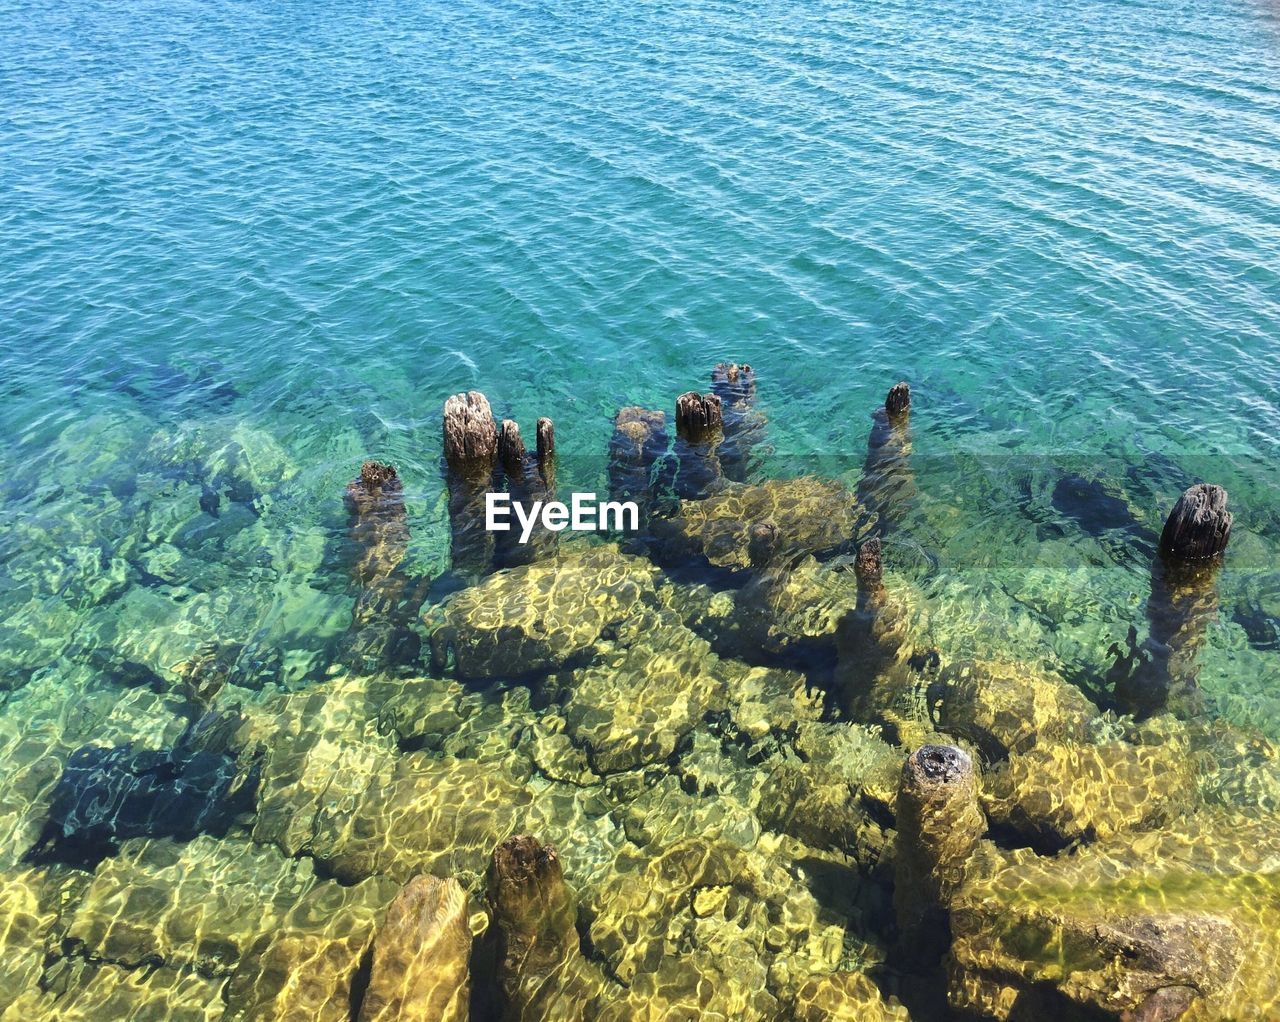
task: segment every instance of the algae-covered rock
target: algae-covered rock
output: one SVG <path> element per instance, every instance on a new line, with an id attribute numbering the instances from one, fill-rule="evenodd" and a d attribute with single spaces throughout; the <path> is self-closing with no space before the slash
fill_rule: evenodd
<path id="1" fill-rule="evenodd" d="M 485 760 L 437 758 L 421 753 L 407 753 L 397 760 L 394 771 L 385 779 L 376 777 L 341 830 L 320 835 L 314 852 L 343 879 L 356 879 L 382 873 L 404 883 L 419 872 L 446 875 L 482 872 L 494 846 L 518 829 L 532 798 L 521 777 L 508 772 L 507 765 Z"/>
<path id="2" fill-rule="evenodd" d="M 1100 1018 L 1192 1020 L 1270 1018 L 1280 1009 L 1280 978 L 1273 965 L 1280 957 L 1280 834 L 1271 821 L 1207 812 L 1166 830 L 1125 838 L 1066 857 L 1048 859 L 1023 851 L 990 860 L 971 876 L 952 907 L 953 940 L 949 998 L 954 1007 L 1000 1018 L 1066 1017 L 1071 1010 Z"/>
<path id="3" fill-rule="evenodd" d="M 752 668 L 712 653 L 709 643 L 679 623 L 652 610 L 637 614 L 616 629 L 616 638 L 599 646 L 597 663 L 554 681 L 565 693 L 564 712 L 570 736 L 585 749 L 595 772 L 606 774 L 661 761 L 672 754 L 681 740 L 711 711 L 736 708 L 740 722 L 761 736 L 776 724 L 789 728 L 795 721 L 791 714 L 803 706 L 803 676 L 790 672 Z M 780 716 L 773 705 L 775 698 L 787 704 Z"/>
<path id="4" fill-rule="evenodd" d="M 853 572 L 845 561 L 821 562 L 810 556 L 762 571 L 736 593 L 732 626 L 735 630 L 734 639 L 748 657 L 750 650 L 762 650 L 773 655 L 802 655 L 816 651 L 834 651 L 838 622 L 857 606 L 857 584 Z"/>
<path id="5" fill-rule="evenodd" d="M 929 688 L 940 730 L 973 743 L 992 758 L 1029 751 L 1034 745 L 1051 742 L 1084 740 L 1100 712 L 1079 689 L 1047 671 L 1027 665 L 991 660 L 967 661 L 944 667 Z"/>
<path id="6" fill-rule="evenodd" d="M 470 986 L 469 963 L 472 939 L 468 923 L 468 897 L 455 879 L 444 880 L 431 876 L 419 876 L 410 881 L 395 897 L 375 938 L 371 977 L 360 1008 L 359 1022 L 399 1022 L 406 1019 L 430 1019 L 436 1022 L 464 1022 L 468 1017 Z"/>
<path id="7" fill-rule="evenodd" d="M 317 882 L 269 928 L 264 928 L 245 952 L 226 989 L 227 1010 L 223 1022 L 350 1022 L 354 990 L 361 984 L 360 969 L 384 910 L 396 891 L 395 883 L 385 878 L 375 877 L 349 887 L 330 881 Z"/>
<path id="8" fill-rule="evenodd" d="M 0 1017 L 5 1022 L 106 1022 L 217 1022 L 222 1019 L 226 1007 L 221 995 L 227 980 L 221 977 L 210 978 L 190 969 L 147 968 L 127 969 L 112 964 L 87 962 L 76 958 L 67 958 L 56 963 L 49 969 L 42 988 L 25 991 Z"/>
<path id="9" fill-rule="evenodd" d="M 1120 740 L 1092 744 L 1073 741 L 1038 745 L 1026 753 L 1011 755 L 1007 763 L 994 768 L 988 779 L 988 810 L 993 820 L 1021 835 L 1037 847 L 1054 851 L 1078 841 L 1105 840 L 1121 832 L 1147 829 L 1169 823 L 1187 810 L 1195 791 L 1195 772 L 1185 736 L 1168 735 L 1166 741 L 1146 746 Z"/>
<path id="10" fill-rule="evenodd" d="M 909 1022 L 909 1016 L 905 1008 L 893 1000 L 887 1001 L 869 977 L 859 972 L 840 972 L 825 976 L 810 977 L 796 993 L 792 1007 L 794 1019 L 798 1022 Z"/>
<path id="11" fill-rule="evenodd" d="M 853 495 L 837 483 L 810 476 L 747 485 L 728 483 L 707 499 L 682 501 L 677 515 L 668 519 L 655 519 L 652 526 L 662 556 L 675 562 L 699 555 L 717 567 L 740 569 L 751 565 L 751 525 L 769 521 L 778 529 L 780 549 L 793 554 L 823 550 L 853 539 L 858 515 Z"/>
<path id="12" fill-rule="evenodd" d="M 0 873 L 0 1013 L 20 998 L 24 991 L 33 990 L 41 979 L 46 955 L 53 950 L 60 938 L 59 916 L 64 903 L 78 896 L 87 881 L 87 875 L 76 872 L 53 873 L 42 869 L 25 870 Z"/>
<path id="13" fill-rule="evenodd" d="M 588 656 L 605 629 L 628 616 L 637 602 L 651 594 L 658 581 L 658 570 L 642 558 L 621 554 L 614 545 L 576 547 L 552 558 L 498 572 L 472 588 L 462 590 L 447 603 L 432 633 L 433 648 L 439 654 L 446 646 L 453 651 L 458 674 L 467 678 L 503 677 L 514 678 L 550 671 Z"/>

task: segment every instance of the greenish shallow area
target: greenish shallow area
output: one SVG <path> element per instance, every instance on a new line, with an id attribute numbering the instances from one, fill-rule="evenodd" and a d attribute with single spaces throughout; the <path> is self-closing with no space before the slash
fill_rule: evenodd
<path id="1" fill-rule="evenodd" d="M 399 890 L 420 872 L 460 881 L 472 934 L 472 1018 L 946 1018 L 1271 1017 L 1280 862 L 1280 360 L 1280 20 L 1266 2 L 759 3 L 133 4 L 18 2 L 0 32 L 0 1019 L 348 1019 L 361 1010 L 370 946 Z M 756 445 L 741 477 L 683 503 L 668 501 L 640 536 L 562 539 L 530 565 L 454 564 L 440 412 L 450 393 L 483 389 L 498 419 L 556 421 L 559 491 L 608 492 L 619 472 L 614 415 L 628 405 L 667 412 L 723 358 L 754 366 Z M 896 938 L 897 777 L 908 752 L 926 742 L 958 743 L 975 758 L 985 834 L 955 895 L 947 960 L 913 963 Z M 1236 524 L 1173 698 L 1154 712 L 1126 705 L 1122 678 L 1153 653 L 1148 601 L 1163 518 L 1187 485 L 1226 486 Z M 558 848 L 576 934 L 523 977 L 493 961 L 503 914 L 485 874 L 496 845 L 521 832 Z M 343 493 L 367 457 L 397 466 L 405 513 L 371 532 L 351 520 Z M 897 379 L 912 382 L 909 439 L 877 477 L 874 411 Z M 853 553 L 872 534 L 883 538 L 886 589 L 873 615 L 859 601 Z M 785 555 L 752 559 L 746 527 L 774 523 Z"/>

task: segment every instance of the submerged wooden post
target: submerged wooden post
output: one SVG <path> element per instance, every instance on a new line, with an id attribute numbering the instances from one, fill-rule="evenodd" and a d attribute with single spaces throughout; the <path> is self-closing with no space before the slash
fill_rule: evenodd
<path id="1" fill-rule="evenodd" d="M 836 687 L 844 710 L 852 719 L 868 722 L 876 717 L 882 708 L 884 689 L 897 683 L 897 679 L 888 677 L 888 670 L 898 659 L 903 637 L 901 610 L 888 600 L 883 580 L 882 547 L 878 537 L 872 536 L 863 542 L 856 554 L 854 566 L 857 582 L 857 603 L 840 621 L 835 629 L 838 660 L 835 678 Z"/>
<path id="2" fill-rule="evenodd" d="M 489 402 L 481 392 L 473 391 L 452 396 L 445 401 L 443 419 L 443 441 L 451 532 L 451 551 L 454 570 L 466 574 L 483 574 L 491 568 L 494 554 L 493 534 L 485 529 L 485 495 L 493 488 L 500 440 Z"/>
<path id="3" fill-rule="evenodd" d="M 498 980 L 506 1018 L 515 1019 L 540 1017 L 536 1005 L 557 995 L 556 985 L 566 968 L 581 952 L 576 926 L 576 899 L 564 880 L 556 849 L 526 834 L 505 839 L 494 851 L 487 878 L 487 895 L 494 922 Z"/>
<path id="4" fill-rule="evenodd" d="M 616 416 L 608 450 L 609 498 L 614 501 L 632 501 L 638 506 L 640 532 L 645 533 L 653 506 L 655 481 L 654 476 L 655 466 L 667 451 L 669 444 L 665 412 L 631 406 L 620 409 Z"/>
<path id="5" fill-rule="evenodd" d="M 1176 503 L 1165 524 L 1151 572 L 1151 588 L 1147 606 L 1149 636 L 1136 670 L 1116 683 L 1115 697 L 1119 707 L 1141 719 L 1168 709 L 1183 717 L 1197 715 L 1204 707 L 1199 687 L 1197 659 L 1209 626 L 1218 614 L 1217 578 L 1233 522 L 1226 491 L 1218 485 L 1196 484 L 1186 490 Z"/>
<path id="6" fill-rule="evenodd" d="M 546 417 L 542 417 L 537 420 L 536 427 L 536 454 L 538 470 L 547 489 L 551 491 L 555 490 L 556 462 L 555 433 L 553 421 Z"/>
<path id="7" fill-rule="evenodd" d="M 764 416 L 755 409 L 756 374 L 750 365 L 722 362 L 715 366 L 711 375 L 713 393 L 722 401 L 723 440 L 717 452 L 724 477 L 736 481 L 745 481 L 750 474 L 754 450 L 762 443 L 766 422 Z"/>
<path id="8" fill-rule="evenodd" d="M 554 428 L 551 419 L 540 418 L 537 427 L 538 454 L 532 456 L 527 452 L 517 423 L 512 420 L 504 420 L 499 434 L 499 461 L 505 476 L 512 507 L 508 520 L 511 530 L 497 533 L 495 541 L 496 562 L 503 567 L 529 563 L 555 550 L 558 544 L 559 534 L 536 524 L 526 542 L 521 542 L 520 520 L 516 515 L 515 506 L 519 505 L 527 516 L 531 515 L 536 502 L 554 499 L 555 464 L 554 459 Z"/>
<path id="9" fill-rule="evenodd" d="M 963 882 L 967 863 L 987 825 L 979 806 L 975 768 L 969 755 L 956 746 L 924 745 L 905 761 L 899 785 L 896 811 L 897 839 L 895 850 L 894 903 L 900 946 L 907 960 L 929 965 L 943 954 L 950 944 L 949 905 Z"/>
<path id="10" fill-rule="evenodd" d="M 885 535 L 899 523 L 915 493 L 915 483 L 910 461 L 911 447 L 910 424 L 910 386 L 904 381 L 893 386 L 888 393 L 883 407 L 875 410 L 862 477 L 857 488 L 858 501 L 865 515 L 877 517 L 879 534 Z"/>
<path id="11" fill-rule="evenodd" d="M 412 581 L 400 569 L 409 537 L 402 482 L 393 466 L 375 461 L 365 461 L 358 477 L 346 486 L 345 500 L 350 518 L 349 534 L 359 550 L 352 572 L 360 589 L 345 643 L 345 659 L 354 669 L 367 671 L 415 658 L 420 644 L 409 626 L 424 597 L 427 580 Z"/>
<path id="12" fill-rule="evenodd" d="M 358 1022 L 399 1022 L 411 1019 L 429 1019 L 435 1022 L 466 1022 L 469 1015 L 471 933 L 468 923 L 468 898 L 458 881 L 420 874 L 409 881 L 391 903 L 373 942 L 370 981 L 360 1005 Z"/>
<path id="13" fill-rule="evenodd" d="M 701 499 L 720 487 L 723 475 L 717 451 L 723 440 L 723 409 L 721 399 L 715 393 L 701 394 L 691 391 L 681 395 L 676 402 L 675 414 L 677 434 L 674 450 L 674 476 L 671 482 L 675 495 L 682 499 Z"/>

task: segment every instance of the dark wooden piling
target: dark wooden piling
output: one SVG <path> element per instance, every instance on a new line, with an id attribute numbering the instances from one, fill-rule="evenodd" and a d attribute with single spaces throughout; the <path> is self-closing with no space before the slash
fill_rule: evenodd
<path id="1" fill-rule="evenodd" d="M 349 516 L 349 534 L 356 549 L 352 576 L 360 589 L 344 645 L 346 662 L 356 670 L 370 671 L 415 659 L 420 649 L 417 637 L 409 626 L 425 596 L 427 579 L 410 579 L 400 568 L 410 539 L 402 483 L 394 466 L 374 461 L 365 461 L 358 477 L 346 485 L 345 500 Z"/>
<path id="2" fill-rule="evenodd" d="M 1226 492 L 1222 487 L 1198 483 L 1184 492 L 1176 503 L 1164 526 L 1157 555 L 1153 560 L 1147 611 L 1149 635 L 1130 672 L 1116 679 L 1115 697 L 1118 708 L 1141 719 L 1167 710 L 1185 718 L 1203 712 L 1203 698 L 1198 681 L 1198 658 L 1209 628 L 1219 613 L 1217 578 L 1233 523 Z"/>
<path id="3" fill-rule="evenodd" d="M 717 452 L 724 477 L 736 481 L 746 481 L 753 469 L 755 452 L 763 443 L 766 424 L 765 417 L 755 408 L 756 374 L 750 365 L 723 362 L 715 366 L 711 375 L 713 393 L 721 399 L 723 439 Z"/>
<path id="4" fill-rule="evenodd" d="M 506 839 L 495 849 L 487 875 L 487 897 L 492 914 L 497 975 L 505 1019 L 533 1018 L 537 1015 L 539 999 L 555 998 L 557 983 L 581 952 L 576 926 L 577 909 L 575 896 L 565 881 L 556 848 L 525 834 Z"/>
<path id="5" fill-rule="evenodd" d="M 968 862 L 987 826 L 979 805 L 976 772 L 970 756 L 956 746 L 926 745 L 916 750 L 903 765 L 896 806 L 897 837 L 894 866 L 894 903 L 901 954 L 909 962 L 925 966 L 935 963 L 950 945 L 949 904 L 963 882 Z"/>
<path id="6" fill-rule="evenodd" d="M 677 432 L 670 472 L 670 489 L 679 499 L 702 499 L 719 489 L 724 478 L 718 452 L 724 438 L 722 401 L 715 393 L 701 394 L 691 391 L 677 397 L 675 412 Z"/>
<path id="7" fill-rule="evenodd" d="M 537 420 L 536 427 L 536 453 L 538 469 L 545 485 L 551 490 L 555 489 L 556 459 L 555 431 L 553 422 L 550 418 L 542 417 Z"/>
<path id="8" fill-rule="evenodd" d="M 485 529 L 485 495 L 494 488 L 499 454 L 499 434 L 489 402 L 481 392 L 473 391 L 452 396 L 445 402 L 443 416 L 443 442 L 451 533 L 452 564 L 455 571 L 465 575 L 479 576 L 492 569 L 494 558 L 494 535 Z"/>
<path id="9" fill-rule="evenodd" d="M 495 561 L 498 566 L 507 567 L 530 563 L 555 551 L 558 545 L 559 533 L 546 529 L 538 521 L 526 542 L 521 542 L 521 525 L 515 509 L 518 504 L 528 516 L 532 514 L 538 502 L 546 502 L 555 498 L 554 428 L 550 419 L 543 418 L 538 421 L 537 432 L 538 453 L 532 454 L 526 450 L 518 424 L 511 420 L 503 420 L 499 438 L 499 460 L 512 507 L 506 519 L 511 529 L 495 534 Z"/>
<path id="10" fill-rule="evenodd" d="M 857 488 L 857 497 L 864 519 L 875 519 L 878 534 L 886 535 L 899 525 L 915 496 L 915 482 L 911 464 L 910 403 L 910 389 L 908 383 L 900 382 L 890 389 L 883 407 L 875 410 L 863 472 Z"/>
<path id="11" fill-rule="evenodd" d="M 889 670 L 897 664 L 903 639 L 902 608 L 888 599 L 883 579 L 882 545 L 878 537 L 872 536 L 865 540 L 858 549 L 854 564 L 857 586 L 857 601 L 854 608 L 843 616 L 836 628 L 837 664 L 834 680 L 844 711 L 853 719 L 866 722 L 880 719 L 884 690 L 900 681 Z"/>

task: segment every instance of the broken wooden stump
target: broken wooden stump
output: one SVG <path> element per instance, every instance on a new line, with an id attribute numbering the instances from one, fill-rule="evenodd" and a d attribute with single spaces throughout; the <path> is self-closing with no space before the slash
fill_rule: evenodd
<path id="1" fill-rule="evenodd" d="M 923 966 L 936 962 L 950 945 L 949 905 L 964 881 L 967 864 L 987 824 L 979 806 L 976 772 L 970 756 L 956 746 L 923 745 L 904 762 L 896 806 L 897 840 L 895 848 L 894 903 L 900 948 L 906 960 Z"/>
<path id="2" fill-rule="evenodd" d="M 536 427 L 536 455 L 538 470 L 546 487 L 550 492 L 555 490 L 556 460 L 554 421 L 546 417 L 542 417 L 537 420 Z"/>
<path id="3" fill-rule="evenodd" d="M 577 900 L 564 880 L 557 850 L 526 834 L 507 838 L 494 851 L 487 877 L 487 895 L 493 919 L 497 976 L 504 1018 L 514 1020 L 544 1018 L 547 1007 L 569 994 L 574 984 L 566 981 L 581 963 L 581 950 L 577 927 Z"/>
<path id="4" fill-rule="evenodd" d="M 350 518 L 349 534 L 357 550 L 352 574 L 360 590 L 344 645 L 344 661 L 354 669 L 368 671 L 417 658 L 420 643 L 410 626 L 425 596 L 427 580 L 411 580 L 401 569 L 409 537 L 402 482 L 393 466 L 375 461 L 365 461 L 358 477 L 346 487 L 345 500 Z"/>
<path id="5" fill-rule="evenodd" d="M 670 485 L 674 495 L 680 499 L 702 499 L 719 488 L 724 476 L 717 451 L 723 442 L 723 407 L 720 397 L 713 393 L 701 394 L 691 391 L 680 396 L 676 401 L 675 415 L 677 435 L 673 450 Z"/>
<path id="6" fill-rule="evenodd" d="M 668 450 L 669 440 L 664 412 L 629 406 L 619 410 L 614 420 L 614 428 L 608 448 L 608 480 L 610 501 L 635 502 L 639 512 L 639 528 L 641 533 L 646 532 L 654 501 L 655 467 Z"/>
<path id="7" fill-rule="evenodd" d="M 900 523 L 915 495 L 915 483 L 910 461 L 911 449 L 910 422 L 910 389 L 907 383 L 899 382 L 888 392 L 883 408 L 875 409 L 863 472 L 857 488 L 858 502 L 864 513 L 877 519 L 879 533 L 884 536 Z"/>
<path id="8" fill-rule="evenodd" d="M 1203 712 L 1203 700 L 1198 681 L 1198 654 L 1218 613 L 1217 577 L 1233 523 L 1226 492 L 1222 487 L 1197 483 L 1182 494 L 1166 521 L 1151 572 L 1151 587 L 1147 605 L 1149 636 L 1132 672 L 1116 681 L 1115 698 L 1119 709 L 1142 719 L 1167 710 L 1185 718 Z"/>
<path id="9" fill-rule="evenodd" d="M 764 417 L 754 406 L 756 387 L 756 377 L 751 365 L 722 362 L 715 366 L 711 376 L 713 393 L 721 400 L 723 428 L 723 441 L 717 451 L 724 477 L 738 482 L 746 481 L 752 468 L 754 451 L 762 444 L 766 422 Z"/>
<path id="10" fill-rule="evenodd" d="M 374 940 L 369 984 L 360 1005 L 358 1022 L 399 1022 L 412 1019 L 432 1020 L 436 1022 L 465 1022 L 469 1016 L 470 984 L 469 961 L 472 947 L 467 895 L 456 880 L 420 875 L 411 879 L 392 901 Z"/>
<path id="11" fill-rule="evenodd" d="M 883 580 L 882 546 L 878 537 L 872 536 L 863 542 L 856 554 L 854 566 L 857 583 L 857 601 L 854 609 L 845 614 L 836 628 L 837 664 L 834 681 L 844 710 L 851 718 L 862 722 L 883 721 L 882 712 L 893 691 L 907 684 L 899 670 L 906 623 L 904 608 L 889 598 Z"/>
<path id="12" fill-rule="evenodd" d="M 495 562 L 501 568 L 530 563 L 554 551 L 558 547 L 559 534 L 548 529 L 538 519 L 525 542 L 521 542 L 521 519 L 516 509 L 520 508 L 526 518 L 533 515 L 536 503 L 554 499 L 554 428 L 551 419 L 541 418 L 538 422 L 538 454 L 527 452 L 517 423 L 512 420 L 503 420 L 499 441 L 499 460 L 511 500 L 511 508 L 508 518 L 511 529 L 495 534 Z"/>
<path id="13" fill-rule="evenodd" d="M 482 575 L 491 569 L 494 556 L 494 537 L 485 527 L 485 495 L 494 488 L 499 454 L 499 436 L 488 400 L 478 390 L 452 396 L 445 401 L 443 416 L 443 441 L 451 534 L 452 565 L 455 571 L 465 575 Z"/>

